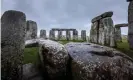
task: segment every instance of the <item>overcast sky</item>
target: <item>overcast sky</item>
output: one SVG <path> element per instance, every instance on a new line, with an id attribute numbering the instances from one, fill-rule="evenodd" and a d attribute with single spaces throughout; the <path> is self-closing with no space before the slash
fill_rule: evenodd
<path id="1" fill-rule="evenodd" d="M 2 6 L 1 10 L 2 14 L 7 10 L 18 10 L 23 12 L 26 14 L 27 20 L 32 20 L 37 22 L 38 27 L 38 31 L 41 29 L 46 29 L 48 33 L 51 28 L 74 28 L 78 30 L 79 31 L 83 30 L 87 30 L 87 35 L 89 35 L 89 33 L 91 25 L 91 19 L 98 15 L 107 11 L 113 11 L 114 13 L 113 18 L 114 24 L 122 23 L 126 23 L 127 22 L 128 10 L 128 5 L 129 3 L 124 0 L 2 0 Z M 122 28 L 122 34 L 127 34 L 128 30 L 127 28 Z"/>

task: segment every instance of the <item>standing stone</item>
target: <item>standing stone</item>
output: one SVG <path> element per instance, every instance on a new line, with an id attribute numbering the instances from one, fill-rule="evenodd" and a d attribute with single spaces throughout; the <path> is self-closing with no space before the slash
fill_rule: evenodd
<path id="1" fill-rule="evenodd" d="M 120 27 L 115 27 L 115 40 L 119 42 L 122 42 L 121 31 Z"/>
<path id="2" fill-rule="evenodd" d="M 1 20 L 1 53 L 2 51 L 1 56 L 1 69 L 2 75 L 1 79 L 4 80 L 21 80 L 22 78 L 22 73 L 23 55 L 24 47 L 25 35 L 26 21 L 26 17 L 24 13 L 18 11 L 10 10 L 8 11 L 7 11 L 2 15 Z"/>
<path id="3" fill-rule="evenodd" d="M 55 40 L 55 31 L 53 30 L 51 30 L 51 36 L 52 40 Z"/>
<path id="4" fill-rule="evenodd" d="M 116 45 L 115 34 L 115 28 L 110 28 L 113 30 L 111 30 L 110 43 L 110 47 L 116 47 L 117 43 Z"/>
<path id="5" fill-rule="evenodd" d="M 40 38 L 42 38 L 46 39 L 46 30 L 41 30 L 40 33 Z"/>
<path id="6" fill-rule="evenodd" d="M 58 32 L 58 40 L 61 40 L 62 36 L 62 31 L 60 29 Z"/>
<path id="7" fill-rule="evenodd" d="M 68 42 L 71 38 L 71 35 L 69 30 L 66 30 L 66 38 Z"/>
<path id="8" fill-rule="evenodd" d="M 55 40 L 55 31 L 54 30 L 50 30 L 49 33 L 49 37 L 51 40 Z"/>
<path id="9" fill-rule="evenodd" d="M 113 25 L 113 21 L 111 17 L 106 17 L 108 18 L 103 18 L 102 21 L 103 21 L 104 29 L 105 33 L 104 31 L 105 35 L 104 38 L 105 36 L 105 45 L 110 45 L 112 35 L 113 36 L 115 35 L 110 34 L 113 32 L 111 31 L 115 31 L 112 29 L 114 29 Z"/>
<path id="10" fill-rule="evenodd" d="M 50 30 L 49 33 L 49 39 L 52 39 L 52 30 Z"/>
<path id="11" fill-rule="evenodd" d="M 26 40 L 35 39 L 37 38 L 37 23 L 33 21 L 29 20 L 27 22 L 27 29 L 26 36 Z"/>
<path id="12" fill-rule="evenodd" d="M 107 32 L 105 26 L 103 24 L 102 18 L 99 22 L 99 27 L 98 31 L 99 29 L 97 36 L 98 34 L 98 43 L 102 45 L 105 45 L 105 36 Z"/>
<path id="13" fill-rule="evenodd" d="M 128 25 L 129 23 L 128 30 L 128 40 L 130 48 L 133 49 L 133 0 L 127 0 L 130 1 L 128 8 Z"/>
<path id="14" fill-rule="evenodd" d="M 78 31 L 77 30 L 73 30 L 73 40 L 78 40 Z"/>
<path id="15" fill-rule="evenodd" d="M 90 42 L 94 43 L 98 43 L 99 34 L 98 36 L 99 33 L 98 30 L 99 30 L 98 25 L 99 27 L 98 22 L 94 22 L 93 24 L 92 22 L 90 33 Z"/>
<path id="16" fill-rule="evenodd" d="M 82 40 L 86 41 L 86 30 L 82 30 L 81 33 L 81 38 Z"/>

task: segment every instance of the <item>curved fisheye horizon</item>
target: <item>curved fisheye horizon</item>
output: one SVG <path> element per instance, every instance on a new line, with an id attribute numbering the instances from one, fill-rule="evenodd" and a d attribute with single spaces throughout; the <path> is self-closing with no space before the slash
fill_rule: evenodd
<path id="1" fill-rule="evenodd" d="M 128 11 L 127 13 L 128 7 L 128 3 L 123 0 L 104 0 L 100 1 L 94 0 L 57 0 L 31 0 L 33 1 L 27 0 L 2 0 L 1 5 L 2 5 L 1 10 L 2 15 L 5 11 L 10 10 L 16 10 L 24 12 L 26 14 L 27 20 L 32 20 L 36 22 L 37 22 L 38 28 L 38 32 L 42 29 L 48 30 L 47 31 L 47 35 L 49 35 L 49 30 L 52 28 L 76 28 L 80 33 L 82 29 L 85 30 L 87 30 L 87 35 L 91 34 L 90 33 L 91 23 L 91 19 L 92 19 L 96 16 L 108 11 L 113 11 L 114 14 L 113 14 L 112 18 L 114 22 L 114 24 L 127 23 L 127 17 Z M 128 28 L 126 27 L 121 29 L 123 35 L 127 35 L 128 33 Z M 40 34 L 41 33 L 38 33 L 38 37 Z"/>

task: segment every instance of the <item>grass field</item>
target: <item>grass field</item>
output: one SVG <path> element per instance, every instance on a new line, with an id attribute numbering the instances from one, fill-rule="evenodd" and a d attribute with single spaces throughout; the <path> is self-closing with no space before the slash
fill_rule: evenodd
<path id="1" fill-rule="evenodd" d="M 38 60 L 38 50 L 39 52 L 38 47 L 32 47 L 30 48 L 25 48 L 24 51 L 24 64 L 28 63 L 32 63 L 36 64 Z"/>
<path id="2" fill-rule="evenodd" d="M 133 50 L 130 49 L 129 46 L 127 39 L 122 39 L 122 42 L 117 42 L 117 48 L 115 49 L 117 49 L 124 53 L 133 58 Z"/>
<path id="3" fill-rule="evenodd" d="M 31 48 L 25 48 L 24 53 L 24 64 L 28 63 L 32 63 L 37 64 L 38 58 L 38 50 L 39 52 L 38 47 L 33 47 Z M 122 52 L 123 52 L 129 56 L 133 58 L 133 51 L 129 49 L 129 47 L 128 43 L 126 39 L 122 39 L 124 40 L 121 42 L 117 42 L 117 46 L 119 46 L 115 49 L 117 49 Z M 65 44 L 69 42 L 85 42 L 81 40 L 70 41 L 62 40 L 57 42 L 60 42 L 58 43 Z"/>

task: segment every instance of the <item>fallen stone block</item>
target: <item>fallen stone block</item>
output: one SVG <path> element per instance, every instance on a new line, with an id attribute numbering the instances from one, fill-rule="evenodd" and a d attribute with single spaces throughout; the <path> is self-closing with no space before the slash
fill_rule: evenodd
<path id="1" fill-rule="evenodd" d="M 68 54 L 64 46 L 61 44 L 57 42 L 49 40 L 39 39 L 31 39 L 33 40 L 28 40 L 25 42 L 25 46 L 29 45 L 29 44 L 31 45 L 37 43 L 38 43 L 39 49 L 39 56 L 41 61 L 41 65 L 43 69 L 44 72 L 47 73 L 48 76 L 50 80 L 62 80 L 67 79 L 69 74 L 67 74 L 68 70 L 67 71 L 67 66 L 69 58 Z"/>
<path id="2" fill-rule="evenodd" d="M 133 78 L 133 59 L 132 59 L 124 54 L 112 48 L 107 47 L 94 44 L 88 43 L 69 43 L 65 45 L 65 46 L 71 58 L 71 68 L 72 76 L 73 80 L 132 80 Z"/>

